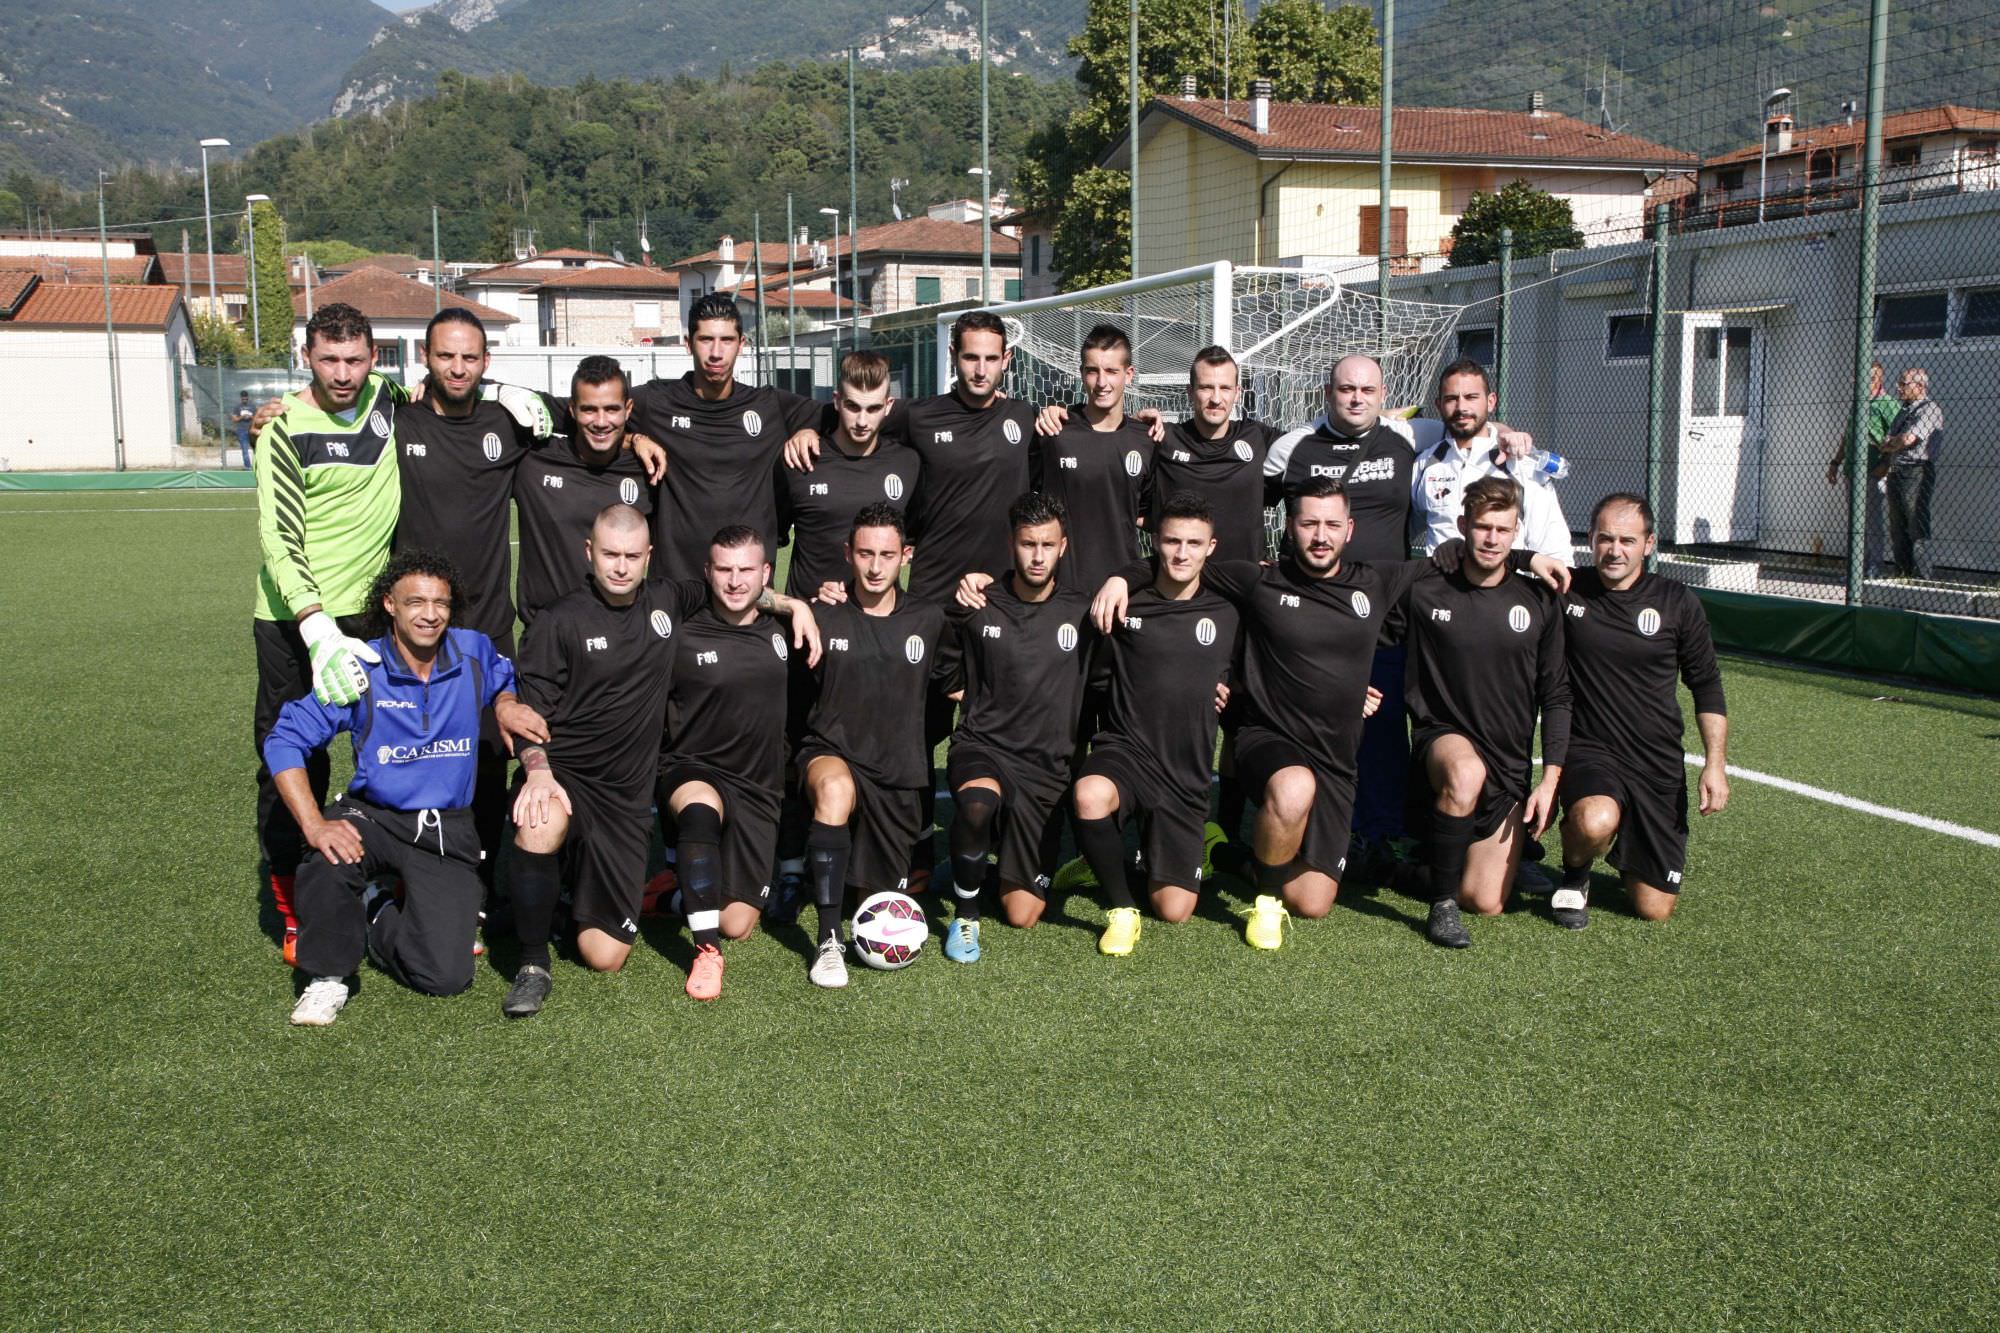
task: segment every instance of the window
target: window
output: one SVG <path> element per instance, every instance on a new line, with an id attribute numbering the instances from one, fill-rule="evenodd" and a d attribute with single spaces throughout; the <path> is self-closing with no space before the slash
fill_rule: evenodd
<path id="1" fill-rule="evenodd" d="M 1496 330 L 1491 327 L 1477 328 L 1461 328 L 1457 334 L 1457 357 L 1473 360 L 1490 369 L 1496 364 Z"/>
<path id="2" fill-rule="evenodd" d="M 375 345 L 375 369 L 382 371 L 400 371 L 403 366 L 402 347 L 400 341 L 377 341 Z"/>
<path id="3" fill-rule="evenodd" d="M 1746 415 L 1751 375 L 1750 362 L 1754 332 L 1748 327 L 1697 329 L 1690 408 L 1692 415 L 1708 417 L 1741 417 Z"/>
<path id="4" fill-rule="evenodd" d="M 968 277 L 964 283 L 964 295 L 966 299 L 977 300 L 981 298 L 981 279 L 976 277 Z"/>
<path id="5" fill-rule="evenodd" d="M 1040 275 L 1042 262 L 1042 238 L 1040 234 L 1034 234 L 1029 239 L 1029 275 Z"/>
<path id="6" fill-rule="evenodd" d="M 1965 153 L 1968 158 L 1990 159 L 2000 154 L 2000 139 L 1971 139 L 1965 145 Z"/>
<path id="7" fill-rule="evenodd" d="M 1716 188 L 1721 191 L 1732 193 L 1742 189 L 1745 182 L 1745 171 L 1741 168 L 1733 168 L 1718 172 L 1716 179 Z"/>
<path id="8" fill-rule="evenodd" d="M 1009 302 L 1019 301 L 1022 297 L 1022 281 L 1018 279 L 1006 279 L 1003 287 L 1004 299 Z"/>
<path id="9" fill-rule="evenodd" d="M 1960 320 L 1959 337 L 1964 338 L 1991 337 L 2000 336 L 2000 287 L 1966 291 Z"/>
<path id="10" fill-rule="evenodd" d="M 657 301 L 634 301 L 633 305 L 632 323 L 634 328 L 655 329 L 662 327 L 661 316 L 661 303 Z"/>
<path id="11" fill-rule="evenodd" d="M 1359 208 L 1359 238 L 1358 253 L 1365 255 L 1383 253 L 1380 235 L 1380 205 L 1364 205 Z M 1388 254 L 1401 255 L 1407 253 L 1407 235 L 1408 209 L 1404 207 L 1392 207 Z"/>
<path id="12" fill-rule="evenodd" d="M 1939 340 L 1946 336 L 1949 306 L 1948 294 L 1944 292 L 1922 292 L 1878 297 L 1876 311 L 1876 339 L 1883 342 Z"/>
<path id="13" fill-rule="evenodd" d="M 933 305 L 941 302 L 941 279 L 937 277 L 920 277 L 915 278 L 915 300 L 918 305 Z"/>
<path id="14" fill-rule="evenodd" d="M 1808 161 L 1808 177 L 1815 179 L 1825 179 L 1836 175 L 1838 171 L 1838 159 L 1836 154 L 1827 150 L 1817 150 L 1810 155 Z"/>
<path id="15" fill-rule="evenodd" d="M 1650 318 L 1644 314 L 1623 314 L 1609 316 L 1607 330 L 1606 359 L 1611 360 L 1648 358 L 1651 352 L 1652 330 Z"/>
<path id="16" fill-rule="evenodd" d="M 1921 144 L 1891 145 L 1889 152 L 1889 165 L 1893 167 L 1905 167 L 1917 165 L 1921 158 Z"/>

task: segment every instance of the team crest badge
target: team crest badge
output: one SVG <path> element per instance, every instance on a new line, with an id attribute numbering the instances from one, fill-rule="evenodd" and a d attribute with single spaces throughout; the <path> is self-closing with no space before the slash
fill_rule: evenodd
<path id="1" fill-rule="evenodd" d="M 621 501 L 628 505 L 636 505 L 639 498 L 639 487 L 636 480 L 628 477 L 620 480 L 618 495 Z"/>
<path id="2" fill-rule="evenodd" d="M 376 753 L 376 759 L 379 764 L 388 764 L 392 753 L 391 747 L 385 744 L 378 746 Z"/>
<path id="3" fill-rule="evenodd" d="M 774 632 L 771 636 L 771 642 L 777 656 L 782 660 L 788 659 L 788 650 L 786 640 L 782 633 Z"/>
<path id="4" fill-rule="evenodd" d="M 1008 418 L 1003 424 L 1003 433 L 1009 444 L 1020 445 L 1022 438 L 1022 432 L 1018 422 Z"/>
<path id="5" fill-rule="evenodd" d="M 1143 467 L 1143 459 L 1137 450 L 1127 451 L 1124 460 L 1124 468 L 1128 475 L 1135 478 L 1139 476 Z"/>
<path id="6" fill-rule="evenodd" d="M 1249 462 L 1253 456 L 1253 449 L 1247 440 L 1236 440 L 1232 447 L 1232 452 L 1240 461 Z"/>
<path id="7" fill-rule="evenodd" d="M 389 424 L 382 412 L 379 409 L 371 412 L 369 420 L 371 430 L 379 436 L 387 437 L 390 432 Z"/>
<path id="8" fill-rule="evenodd" d="M 1059 648 L 1066 653 L 1072 651 L 1076 648 L 1078 641 L 1078 632 L 1075 626 L 1071 624 L 1063 624 L 1057 631 L 1057 640 Z"/>
<path id="9" fill-rule="evenodd" d="M 1198 643 L 1204 646 L 1212 645 L 1215 641 L 1217 636 L 1217 629 L 1215 623 L 1211 618 L 1204 617 L 1196 624 L 1196 636 Z"/>
<path id="10" fill-rule="evenodd" d="M 1510 629 L 1518 633 L 1526 632 L 1530 628 L 1531 618 L 1527 608 L 1520 606 L 1515 606 L 1509 610 L 1507 621 Z"/>
<path id="11" fill-rule="evenodd" d="M 1367 619 L 1372 611 L 1370 600 L 1364 592 L 1355 589 L 1350 596 L 1350 604 L 1355 616 L 1361 619 Z"/>
<path id="12" fill-rule="evenodd" d="M 754 438 L 761 434 L 762 426 L 761 416 L 758 412 L 751 410 L 744 413 L 742 419 L 742 425 L 748 435 Z"/>
<path id="13" fill-rule="evenodd" d="M 651 613 L 649 620 L 651 627 L 659 637 L 666 638 L 671 635 L 672 623 L 669 614 L 663 610 L 656 610 Z"/>
<path id="14" fill-rule="evenodd" d="M 487 432 L 482 441 L 482 451 L 489 462 L 496 462 L 500 459 L 502 452 L 502 442 L 495 432 Z"/>
<path id="15" fill-rule="evenodd" d="M 1661 615 L 1656 609 L 1648 607 L 1641 610 L 1637 618 L 1637 628 L 1641 634 L 1650 637 L 1658 633 L 1661 625 Z"/>
<path id="16" fill-rule="evenodd" d="M 918 664 L 924 659 L 925 645 L 921 636 L 913 635 L 907 638 L 905 644 L 905 651 L 906 659 L 912 664 Z"/>
<path id="17" fill-rule="evenodd" d="M 892 474 L 884 478 L 884 487 L 885 495 L 892 501 L 900 500 L 904 493 L 904 484 L 900 476 Z"/>

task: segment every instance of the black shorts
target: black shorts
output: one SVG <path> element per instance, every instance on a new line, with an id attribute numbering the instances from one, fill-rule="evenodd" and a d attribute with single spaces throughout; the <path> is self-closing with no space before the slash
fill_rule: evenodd
<path id="1" fill-rule="evenodd" d="M 1148 882 L 1198 891 L 1201 885 L 1205 827 L 1209 807 L 1206 788 L 1194 793 L 1168 781 L 1153 761 L 1131 744 L 1116 737 L 1099 736 L 1078 775 L 1108 778 L 1117 787 L 1120 813 L 1125 818 L 1144 817 L 1141 847 Z"/>
<path id="2" fill-rule="evenodd" d="M 775 855 L 780 801 L 778 792 L 744 783 L 740 779 L 710 766 L 670 760 L 664 761 L 657 786 L 657 802 L 662 812 L 667 811 L 672 793 L 688 783 L 700 782 L 714 787 L 723 799 L 721 848 L 722 899 L 762 908 L 768 902 Z"/>
<path id="3" fill-rule="evenodd" d="M 1525 801 L 1529 787 L 1529 773 L 1510 776 L 1498 772 L 1487 762 L 1485 781 L 1473 812 L 1475 841 L 1483 841 L 1498 831 L 1516 807 Z M 1415 732 L 1412 737 L 1409 773 L 1407 821 L 1412 828 L 1424 828 L 1435 806 L 1435 794 L 1430 784 L 1427 769 L 1428 750 L 1443 736 L 1464 734 L 1451 728 L 1437 727 Z"/>
<path id="4" fill-rule="evenodd" d="M 955 793 L 973 780 L 990 779 L 999 783 L 1002 798 L 996 821 L 994 844 L 997 849 L 1002 886 L 1028 889 L 1045 897 L 1049 868 L 1041 865 L 1042 833 L 1069 785 L 1068 771 L 1044 769 L 988 747 L 954 740 L 948 752 L 947 788 Z"/>
<path id="5" fill-rule="evenodd" d="M 849 822 L 851 847 L 846 873 L 846 885 L 869 892 L 907 889 L 910 849 L 921 829 L 921 791 L 916 788 L 894 788 L 881 785 L 850 762 L 848 768 L 855 790 L 855 806 Z M 824 746 L 810 746 L 800 749 L 796 761 L 802 790 L 808 765 L 820 757 L 845 759 Z"/>
<path id="6" fill-rule="evenodd" d="M 559 765 L 552 765 L 553 774 L 571 800 L 572 814 L 559 857 L 563 881 L 572 893 L 572 917 L 579 928 L 592 927 L 628 945 L 636 938 L 651 842 L 652 820 L 649 809 L 630 805 L 630 793 L 619 793 Z M 523 783 L 516 781 L 513 791 L 517 795 Z"/>
<path id="7" fill-rule="evenodd" d="M 1354 777 L 1334 775 L 1312 760 L 1305 750 L 1283 734 L 1261 723 L 1244 724 L 1236 739 L 1236 771 L 1247 797 L 1260 803 L 1271 778 L 1282 769 L 1299 766 L 1310 771 L 1315 783 L 1315 792 L 1298 857 L 1309 868 L 1338 882 L 1344 873 L 1349 846 L 1355 788 Z"/>
<path id="8" fill-rule="evenodd" d="M 1688 833 L 1686 782 L 1660 786 L 1626 770 L 1608 755 L 1572 746 L 1559 782 L 1559 797 L 1565 808 L 1587 797 L 1606 796 L 1617 802 L 1620 810 L 1618 833 L 1607 858 L 1624 876 L 1671 894 L 1681 891 Z"/>

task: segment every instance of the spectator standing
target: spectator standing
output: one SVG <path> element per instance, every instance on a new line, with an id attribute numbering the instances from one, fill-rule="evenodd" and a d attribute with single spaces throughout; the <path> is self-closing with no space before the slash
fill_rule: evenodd
<path id="1" fill-rule="evenodd" d="M 1884 506 L 1888 461 L 1881 448 L 1900 409 L 1898 401 L 1886 392 L 1884 368 L 1880 362 L 1873 362 L 1870 369 L 1868 400 L 1865 410 L 1866 468 L 1866 493 L 1864 520 L 1864 572 L 1867 577 L 1881 577 L 1886 543 Z M 1852 433 L 1852 416 L 1828 462 L 1826 476 L 1829 485 L 1838 485 L 1846 472 L 1846 452 Z"/>
<path id="2" fill-rule="evenodd" d="M 1899 378 L 1897 395 L 1903 405 L 1894 419 L 1881 449 L 1888 459 L 1885 498 L 1891 558 L 1897 577 L 1929 579 L 1934 575 L 1931 553 L 1931 508 L 1936 464 L 1944 442 L 1944 419 L 1941 407 L 1929 396 L 1927 371 L 1920 367 L 1910 367 Z"/>

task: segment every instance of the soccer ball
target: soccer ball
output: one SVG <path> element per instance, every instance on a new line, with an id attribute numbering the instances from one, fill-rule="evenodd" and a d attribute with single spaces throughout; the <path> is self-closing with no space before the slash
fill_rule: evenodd
<path id="1" fill-rule="evenodd" d="M 853 916 L 852 944 L 857 957 L 869 967 L 880 970 L 898 970 L 914 961 L 928 936 L 927 918 L 921 906 L 908 895 L 894 891 L 883 891 L 869 896 L 856 910 Z"/>

